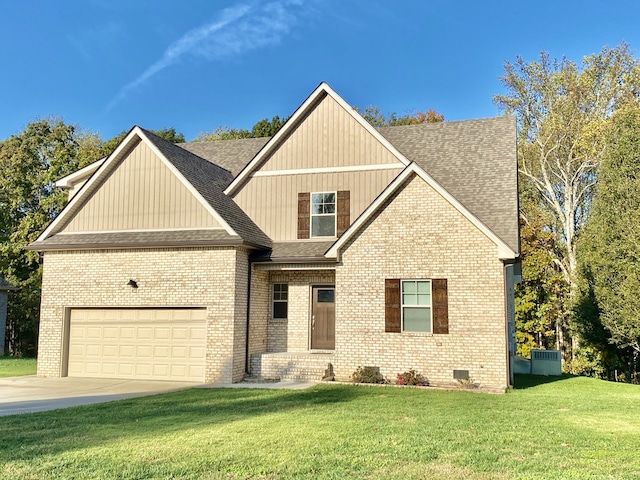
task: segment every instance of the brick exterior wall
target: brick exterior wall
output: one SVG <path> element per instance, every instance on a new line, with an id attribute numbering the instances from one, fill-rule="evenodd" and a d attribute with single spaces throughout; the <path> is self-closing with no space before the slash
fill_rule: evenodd
<path id="1" fill-rule="evenodd" d="M 340 266 L 336 267 L 336 328 L 335 373 L 337 378 L 347 379 L 358 365 L 377 366 L 386 377 L 395 378 L 396 374 L 413 368 L 422 373 L 434 384 L 453 384 L 453 369 L 468 370 L 471 378 L 486 388 L 503 388 L 507 386 L 504 268 L 497 256 L 497 247 L 443 198 L 419 177 L 413 176 L 382 208 L 343 249 Z M 385 282 L 386 278 L 415 279 L 447 278 L 448 284 L 449 334 L 385 333 Z"/>
<path id="2" fill-rule="evenodd" d="M 336 345 L 331 360 L 337 378 L 347 380 L 357 366 L 374 365 L 388 378 L 412 368 L 421 372 L 434 384 L 454 384 L 453 369 L 468 370 L 471 378 L 486 388 L 503 388 L 507 386 L 504 267 L 497 257 L 497 247 L 453 207 L 421 179 L 413 176 L 382 208 L 343 249 L 339 265 L 253 265 L 251 277 L 251 312 L 249 347 L 254 370 L 263 365 L 267 376 L 293 376 L 301 378 L 316 376 L 326 365 L 315 365 L 321 359 L 299 355 L 309 352 L 311 285 L 336 285 Z M 204 248 L 104 250 L 46 252 L 44 262 L 38 370 L 38 376 L 61 376 L 63 362 L 63 328 L 67 309 L 73 307 L 207 307 L 207 339 L 206 382 L 240 381 L 245 371 L 246 313 L 249 263 L 244 249 Z M 385 333 L 384 284 L 387 278 L 425 279 L 446 277 L 448 285 L 449 333 L 437 335 L 414 333 Z M 289 287 L 288 319 L 279 321 L 271 318 L 271 287 L 272 283 L 287 283 Z M 130 278 L 138 281 L 139 289 L 133 289 L 125 284 Z M 280 352 L 272 360 L 263 356 L 270 352 Z M 301 269 L 281 271 L 281 267 Z"/>
<path id="3" fill-rule="evenodd" d="M 245 348 L 247 285 L 247 252 L 241 249 L 217 247 L 202 248 L 103 250 L 48 252 L 44 255 L 38 361 L 38 375 L 44 377 L 59 377 L 63 370 L 63 331 L 66 309 L 73 307 L 207 307 L 207 350 L 205 382 L 228 382 L 241 380 L 245 369 Z M 134 290 L 126 284 L 129 279 L 137 280 L 139 288 Z"/>
<path id="4" fill-rule="evenodd" d="M 329 270 L 321 270 L 319 271 L 277 272 L 271 272 L 269 279 L 271 285 L 275 283 L 288 283 L 288 318 L 284 320 L 271 318 L 271 307 L 269 304 L 268 352 L 307 352 L 310 346 L 311 285 L 332 285 L 336 282 L 334 272 Z"/>
<path id="5" fill-rule="evenodd" d="M 270 301 L 271 291 L 269 281 L 269 272 L 265 271 L 257 270 L 252 265 L 251 282 L 251 297 L 250 308 L 251 316 L 250 325 L 249 348 L 250 355 L 267 351 L 267 345 L 268 331 L 270 312 Z"/>

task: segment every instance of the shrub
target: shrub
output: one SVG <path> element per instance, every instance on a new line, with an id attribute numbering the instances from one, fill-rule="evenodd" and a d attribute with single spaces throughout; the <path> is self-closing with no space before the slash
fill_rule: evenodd
<path id="1" fill-rule="evenodd" d="M 472 377 L 468 376 L 464 378 L 458 378 L 457 381 L 459 385 L 460 388 L 467 389 L 474 389 L 479 388 L 479 384 L 476 384 L 475 380 Z"/>
<path id="2" fill-rule="evenodd" d="M 383 375 L 379 371 L 377 367 L 367 366 L 364 367 L 358 366 L 356 370 L 352 375 L 352 382 L 357 383 L 385 384 L 387 382 Z"/>
<path id="3" fill-rule="evenodd" d="M 427 386 L 428 382 L 426 378 L 421 374 L 417 372 L 413 369 L 410 370 L 403 373 L 398 373 L 395 384 L 400 385 L 426 386 Z"/>
<path id="4" fill-rule="evenodd" d="M 606 378 L 603 362 L 602 354 L 592 347 L 582 347 L 575 353 L 574 358 L 563 365 L 563 372 L 575 375 L 586 376 L 598 378 Z"/>

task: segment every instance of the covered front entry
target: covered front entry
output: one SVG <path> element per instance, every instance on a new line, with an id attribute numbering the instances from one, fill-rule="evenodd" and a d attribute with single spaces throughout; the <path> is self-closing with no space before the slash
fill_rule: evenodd
<path id="1" fill-rule="evenodd" d="M 335 347 L 335 286 L 312 286 L 312 293 L 311 340 L 311 349 L 333 350 Z"/>
<path id="2" fill-rule="evenodd" d="M 164 308 L 110 309 L 71 309 L 69 313 L 67 352 L 68 358 L 66 374 L 71 377 L 94 377 L 161 380 L 192 381 L 204 382 L 206 353 L 206 308 Z"/>

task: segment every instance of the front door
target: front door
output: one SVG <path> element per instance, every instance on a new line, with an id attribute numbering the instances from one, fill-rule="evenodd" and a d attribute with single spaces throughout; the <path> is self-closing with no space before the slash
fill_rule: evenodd
<path id="1" fill-rule="evenodd" d="M 333 350 L 335 347 L 335 289 L 332 285 L 327 287 L 315 286 L 312 289 L 311 347 L 313 349 L 326 349 Z"/>

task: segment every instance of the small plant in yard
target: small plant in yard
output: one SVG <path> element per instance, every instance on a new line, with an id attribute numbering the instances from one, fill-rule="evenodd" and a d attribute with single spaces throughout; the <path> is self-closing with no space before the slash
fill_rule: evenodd
<path id="1" fill-rule="evenodd" d="M 460 387 L 460 388 L 469 389 L 473 389 L 478 388 L 478 386 L 475 382 L 473 378 L 469 376 L 462 378 L 458 378 L 457 381 Z"/>
<path id="2" fill-rule="evenodd" d="M 424 376 L 413 369 L 410 370 L 402 373 L 398 373 L 395 384 L 399 385 L 422 386 L 428 386 L 428 380 Z"/>
<path id="3" fill-rule="evenodd" d="M 388 382 L 379 371 L 377 367 L 367 366 L 364 367 L 358 366 L 356 370 L 352 375 L 352 381 L 355 383 L 384 384 Z"/>

